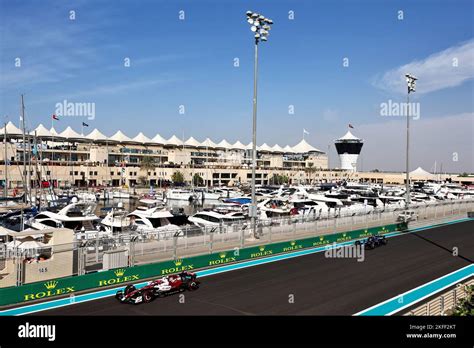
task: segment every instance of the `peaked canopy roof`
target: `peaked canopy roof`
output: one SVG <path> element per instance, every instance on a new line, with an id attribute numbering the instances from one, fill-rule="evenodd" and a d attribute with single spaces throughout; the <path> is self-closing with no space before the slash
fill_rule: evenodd
<path id="1" fill-rule="evenodd" d="M 69 126 L 64 130 L 64 131 L 59 134 L 59 136 L 68 139 L 84 139 L 86 138 L 82 135 L 81 135 L 75 131 Z"/>
<path id="2" fill-rule="evenodd" d="M 305 139 L 302 139 L 298 144 L 292 147 L 292 149 L 295 153 L 299 153 L 318 152 L 323 152 L 321 151 L 307 143 Z"/>
<path id="3" fill-rule="evenodd" d="M 104 141 L 108 140 L 107 136 L 106 136 L 102 133 L 96 128 L 93 131 L 87 135 L 86 138 L 95 141 Z"/>
<path id="4" fill-rule="evenodd" d="M 57 136 L 60 134 L 54 129 L 56 128 L 52 127 L 51 127 L 50 132 L 52 135 Z"/>
<path id="5" fill-rule="evenodd" d="M 336 140 L 363 140 L 359 138 L 358 138 L 351 133 L 349 129 L 346 134 L 342 137 Z"/>
<path id="6" fill-rule="evenodd" d="M 216 147 L 227 149 L 231 149 L 233 146 L 224 139 L 216 145 L 218 146 Z"/>
<path id="7" fill-rule="evenodd" d="M 427 177 L 433 177 L 434 175 L 432 174 L 420 167 L 418 167 L 418 168 L 410 172 L 410 176 Z"/>
<path id="8" fill-rule="evenodd" d="M 162 144 L 167 144 L 167 140 L 163 138 L 160 134 L 156 134 L 154 138 L 152 140 L 153 143 Z"/>
<path id="9" fill-rule="evenodd" d="M 169 139 L 168 139 L 166 144 L 168 145 L 172 145 L 179 146 L 183 145 L 183 141 L 179 139 L 176 135 L 174 135 Z"/>
<path id="10" fill-rule="evenodd" d="M 156 144 L 178 146 L 183 146 L 183 141 L 175 135 L 167 140 L 157 133 L 152 140 L 141 132 L 132 139 L 119 130 L 114 135 L 109 138 L 96 128 L 86 136 L 84 136 L 75 131 L 69 126 L 64 131 L 59 134 L 53 127 L 49 130 L 41 124 L 33 131 L 29 133 L 33 135 L 36 130 L 37 137 L 50 138 L 63 138 L 68 140 L 81 141 L 93 141 L 102 142 L 107 141 L 123 143 L 148 144 Z M 246 145 L 238 141 L 231 145 L 225 138 L 217 144 L 207 137 L 202 143 L 191 136 L 184 144 L 190 147 L 201 147 L 242 150 L 252 150 L 252 142 Z M 288 144 L 283 148 L 277 144 L 272 147 L 265 143 L 257 147 L 257 151 L 284 153 L 296 153 L 323 152 L 309 144 L 304 139 L 292 148 Z M 22 131 L 18 128 L 10 121 L 7 125 L 7 135 L 12 137 L 17 138 L 22 136 Z M 346 140 L 361 140 L 354 136 L 348 131 L 345 136 L 339 139 Z M 4 133 L 4 127 L 0 129 L 0 135 Z"/>
<path id="11" fill-rule="evenodd" d="M 284 153 L 285 151 L 282 147 L 277 144 L 276 144 L 272 147 L 272 151 L 275 152 L 279 152 Z"/>
<path id="12" fill-rule="evenodd" d="M 109 138 L 109 140 L 120 142 L 133 142 L 132 139 L 127 136 L 121 131 L 119 129 L 114 135 Z"/>
<path id="13" fill-rule="evenodd" d="M 201 145 L 199 141 L 198 141 L 193 137 L 191 137 L 185 141 L 185 145 L 190 146 L 197 147 Z"/>
<path id="14" fill-rule="evenodd" d="M 30 135 L 35 135 L 36 132 L 36 136 L 40 138 L 51 138 L 52 136 L 51 132 L 45 127 L 41 124 L 40 123 L 37 127 L 37 128 L 30 132 Z"/>
<path id="15" fill-rule="evenodd" d="M 285 153 L 294 153 L 294 152 L 293 148 L 288 145 L 286 145 L 283 149 Z"/>
<path id="16" fill-rule="evenodd" d="M 245 150 L 246 148 L 246 146 L 239 141 L 236 141 L 232 146 L 232 148 L 236 149 Z"/>
<path id="17" fill-rule="evenodd" d="M 210 138 L 206 138 L 201 144 L 201 146 L 205 147 L 209 147 L 214 148 L 218 147 L 216 143 L 213 142 Z"/>
<path id="18" fill-rule="evenodd" d="M 267 144 L 266 143 L 262 144 L 259 148 L 260 151 L 271 152 L 272 152 L 272 148 Z"/>
<path id="19" fill-rule="evenodd" d="M 153 141 L 141 132 L 138 134 L 133 139 L 133 141 L 143 144 L 147 143 L 151 143 Z"/>
<path id="20" fill-rule="evenodd" d="M 21 135 L 23 134 L 21 130 L 14 125 L 11 121 L 9 121 L 6 126 L 7 135 L 10 136 L 16 136 Z M 3 135 L 5 134 L 5 126 L 0 129 L 0 134 Z"/>

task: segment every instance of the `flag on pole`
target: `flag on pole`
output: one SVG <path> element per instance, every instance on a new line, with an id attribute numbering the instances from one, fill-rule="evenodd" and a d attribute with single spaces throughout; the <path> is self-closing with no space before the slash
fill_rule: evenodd
<path id="1" fill-rule="evenodd" d="M 353 129 L 354 128 L 352 124 L 347 125 L 350 126 L 348 127 Z"/>
<path id="2" fill-rule="evenodd" d="M 84 122 L 82 122 L 82 126 L 89 127 L 89 125 Z"/>
<path id="3" fill-rule="evenodd" d="M 55 120 L 59 121 L 59 117 L 57 117 L 54 113 L 52 116 L 53 121 L 54 120 Z"/>
<path id="4" fill-rule="evenodd" d="M 309 132 L 304 129 L 303 130 L 304 135 L 305 134 L 309 134 Z"/>

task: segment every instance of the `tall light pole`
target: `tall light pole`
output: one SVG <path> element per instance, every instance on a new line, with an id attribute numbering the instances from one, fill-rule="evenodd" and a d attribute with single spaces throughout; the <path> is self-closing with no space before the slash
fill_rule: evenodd
<path id="1" fill-rule="evenodd" d="M 257 85 L 258 63 L 258 45 L 260 41 L 267 41 L 271 27 L 269 26 L 274 23 L 272 20 L 267 18 L 260 14 L 250 11 L 246 11 L 247 21 L 251 26 L 251 30 L 254 34 L 255 49 L 254 62 L 254 84 L 253 107 L 253 125 L 252 148 L 252 184 L 251 188 L 252 192 L 252 204 L 250 208 L 251 223 L 254 237 L 258 238 L 256 227 L 257 208 L 255 192 L 255 182 L 257 161 L 256 160 L 257 155 L 256 148 L 257 117 Z"/>
<path id="2" fill-rule="evenodd" d="M 415 92 L 416 86 L 416 82 L 417 78 L 410 74 L 406 74 L 407 90 L 407 113 L 406 136 L 406 209 L 409 209 L 410 201 L 410 191 L 409 168 L 409 142 L 410 110 L 410 106 L 409 97 L 411 92 Z"/>

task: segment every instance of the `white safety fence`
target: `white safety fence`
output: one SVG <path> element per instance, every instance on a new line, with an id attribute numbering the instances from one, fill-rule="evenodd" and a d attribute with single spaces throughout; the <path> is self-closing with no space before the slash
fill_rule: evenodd
<path id="1" fill-rule="evenodd" d="M 387 212 L 376 212 L 368 214 L 334 218 L 326 218 L 322 219 L 312 216 L 297 216 L 264 220 L 259 220 L 254 231 L 249 220 L 230 225 L 221 225 L 201 227 L 183 227 L 181 233 L 166 237 L 154 235 L 150 235 L 146 238 L 138 240 L 134 244 L 136 262 L 143 263 L 151 262 L 161 259 L 176 257 L 182 257 L 216 251 L 243 247 L 280 241 L 296 239 L 325 234 L 329 234 L 397 223 L 399 215 L 403 210 Z M 413 208 L 418 216 L 418 220 L 410 222 L 410 227 L 415 227 L 439 223 L 453 219 L 466 217 L 468 212 L 474 210 L 474 202 L 465 200 Z"/>
<path id="2" fill-rule="evenodd" d="M 106 268 L 114 268 L 110 254 L 114 254 L 113 259 L 122 262 L 117 267 L 130 266 L 196 255 L 281 241 L 285 241 L 385 225 L 396 223 L 399 215 L 403 210 L 386 212 L 376 211 L 369 214 L 340 217 L 320 218 L 316 215 L 306 216 L 294 216 L 264 220 L 259 220 L 254 230 L 248 220 L 230 225 L 221 225 L 201 227 L 193 226 L 182 226 L 178 234 L 176 229 L 171 230 L 136 232 L 86 241 L 80 241 L 65 245 L 54 245 L 46 254 L 58 269 L 72 268 L 72 275 L 98 271 Z M 474 211 L 474 201 L 460 200 L 413 208 L 418 213 L 418 220 L 410 222 L 410 227 L 426 226 L 466 217 L 468 212 Z M 10 260 L 17 265 L 23 265 L 18 255 L 7 254 L 0 255 L 0 273 L 16 272 L 18 281 L 24 283 L 26 279 L 20 268 L 15 267 L 10 270 L 7 266 Z M 38 272 L 43 264 L 38 262 Z M 104 253 L 107 257 L 104 263 Z"/>

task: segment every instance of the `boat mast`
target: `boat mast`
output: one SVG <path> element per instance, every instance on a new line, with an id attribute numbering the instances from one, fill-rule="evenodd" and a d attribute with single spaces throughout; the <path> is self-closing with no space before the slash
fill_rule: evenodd
<path id="1" fill-rule="evenodd" d="M 27 153 L 26 147 L 25 126 L 24 102 L 24 97 L 22 93 L 21 98 L 21 115 L 23 139 L 23 167 L 24 179 L 26 182 L 24 183 L 25 187 L 24 186 L 25 197 L 26 199 L 29 195 L 29 173 L 27 173 L 26 168 L 26 151 Z M 31 204 L 31 195 L 29 198 Z"/>
<path id="2" fill-rule="evenodd" d="M 4 130 L 4 164 L 5 178 L 4 183 L 5 181 L 4 191 L 4 195 L 6 199 L 8 195 L 8 186 L 7 167 L 7 124 L 5 121 Z"/>

